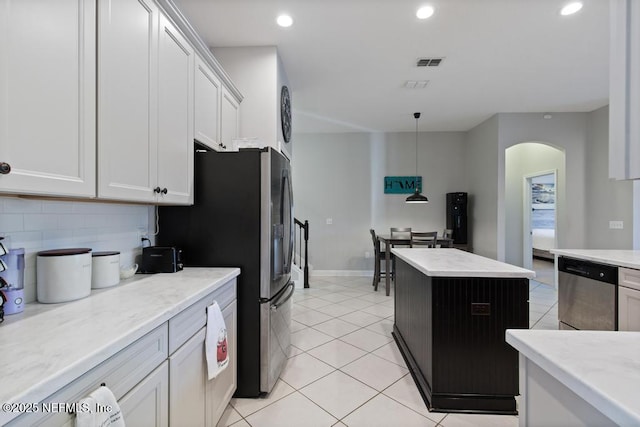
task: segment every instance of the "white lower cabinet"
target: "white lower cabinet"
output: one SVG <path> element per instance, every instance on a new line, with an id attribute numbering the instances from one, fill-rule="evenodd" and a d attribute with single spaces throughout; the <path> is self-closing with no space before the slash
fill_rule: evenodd
<path id="1" fill-rule="evenodd" d="M 169 362 L 165 360 L 156 370 L 150 374 L 139 384 L 122 398 L 119 402 L 123 417 L 127 425 L 139 427 L 167 427 L 169 424 L 168 410 L 169 406 Z"/>
<path id="2" fill-rule="evenodd" d="M 169 402 L 170 425 L 190 427 L 207 426 L 215 427 L 236 389 L 237 380 L 236 357 L 236 331 L 237 317 L 236 302 L 234 301 L 222 310 L 227 330 L 228 351 L 230 363 L 225 370 L 212 380 L 208 380 L 207 366 L 205 352 L 206 326 L 201 329 L 169 357 L 170 385 L 171 383 Z"/>
<path id="3" fill-rule="evenodd" d="M 205 406 L 206 372 L 205 346 L 206 328 L 202 328 L 169 358 L 170 380 L 171 385 L 169 401 L 170 425 L 175 426 L 205 426 Z"/>
<path id="4" fill-rule="evenodd" d="M 207 382 L 206 393 L 206 425 L 211 426 L 215 426 L 220 418 L 237 387 L 237 338 L 236 326 L 237 324 L 237 311 L 236 302 L 234 301 L 221 311 L 223 315 L 227 329 L 228 351 L 230 362 L 226 369 L 214 379 Z"/>
<path id="5" fill-rule="evenodd" d="M 619 268 L 619 275 L 618 300 L 618 329 L 621 331 L 640 331 L 640 271 L 626 268 Z"/>
<path id="6" fill-rule="evenodd" d="M 102 384 L 109 387 L 118 401 L 126 425 L 138 427 L 195 427 L 210 426 L 215 427 L 236 389 L 237 376 L 236 363 L 236 330 L 237 320 L 236 297 L 236 280 L 233 279 L 217 289 L 100 364 L 43 400 L 41 404 L 72 404 L 87 396 Z M 221 306 L 227 329 L 230 365 L 213 380 L 208 380 L 205 350 L 206 326 L 206 309 L 215 300 Z M 41 412 L 22 415 L 5 425 L 15 427 L 39 426 L 58 427 L 75 425 L 75 415 L 62 410 L 56 413 Z M 194 333 L 193 325 L 200 329 Z"/>

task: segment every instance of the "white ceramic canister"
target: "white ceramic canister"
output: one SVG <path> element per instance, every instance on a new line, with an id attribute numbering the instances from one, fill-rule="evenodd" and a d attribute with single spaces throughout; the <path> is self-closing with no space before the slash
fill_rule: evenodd
<path id="1" fill-rule="evenodd" d="M 117 285 L 120 280 L 120 252 L 112 251 L 105 251 L 101 252 L 92 252 L 92 267 L 91 288 L 96 289 L 105 288 Z"/>
<path id="2" fill-rule="evenodd" d="M 91 292 L 91 280 L 92 260 L 90 248 L 71 248 L 69 249 L 62 249 L 42 251 L 37 254 L 37 300 L 42 303 L 58 303 L 71 301 L 87 297 Z"/>

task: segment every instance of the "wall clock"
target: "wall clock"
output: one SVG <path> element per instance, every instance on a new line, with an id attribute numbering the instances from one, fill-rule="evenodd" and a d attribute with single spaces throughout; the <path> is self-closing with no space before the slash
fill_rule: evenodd
<path id="1" fill-rule="evenodd" d="M 291 138 L 291 103 L 289 91 L 287 86 L 282 86 L 281 93 L 281 123 L 283 136 L 285 143 L 289 143 Z"/>

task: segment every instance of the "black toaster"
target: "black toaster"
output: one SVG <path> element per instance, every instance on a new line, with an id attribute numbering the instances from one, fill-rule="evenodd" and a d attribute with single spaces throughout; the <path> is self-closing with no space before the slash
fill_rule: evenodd
<path id="1" fill-rule="evenodd" d="M 182 256 L 182 251 L 176 247 L 153 246 L 143 248 L 142 259 L 139 272 L 144 274 L 153 273 L 169 273 L 179 271 L 183 269 Z"/>

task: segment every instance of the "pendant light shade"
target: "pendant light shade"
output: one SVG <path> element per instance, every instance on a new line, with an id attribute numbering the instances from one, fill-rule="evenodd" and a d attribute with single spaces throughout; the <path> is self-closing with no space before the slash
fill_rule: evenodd
<path id="1" fill-rule="evenodd" d="M 416 144 L 415 142 L 416 152 L 415 158 L 416 160 L 416 166 L 415 185 L 416 185 L 414 194 L 410 195 L 406 200 L 406 203 L 428 203 L 428 199 L 425 195 L 421 194 L 421 189 L 418 185 L 417 181 L 418 173 L 418 120 L 421 114 L 420 112 L 415 112 L 414 117 L 416 120 L 416 131 L 415 136 Z"/>

